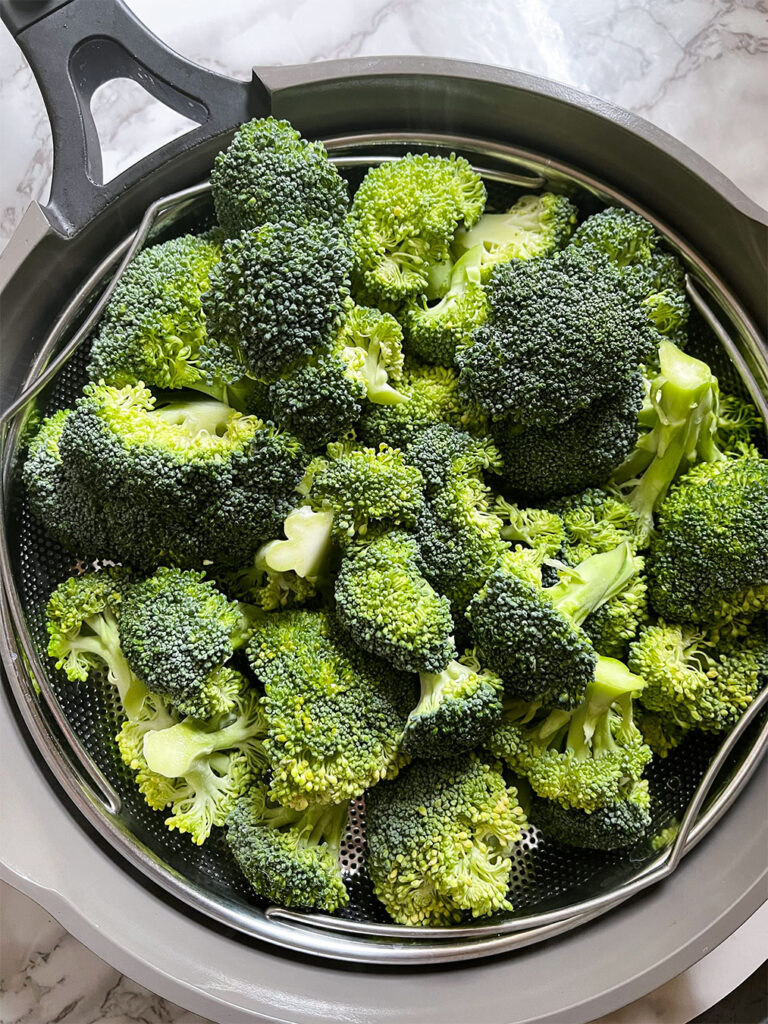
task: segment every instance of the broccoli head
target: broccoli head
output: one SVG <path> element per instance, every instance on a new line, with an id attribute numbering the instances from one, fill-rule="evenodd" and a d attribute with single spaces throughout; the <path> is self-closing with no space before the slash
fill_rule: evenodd
<path id="1" fill-rule="evenodd" d="M 380 784 L 366 795 L 366 831 L 369 873 L 376 895 L 394 921 L 406 925 L 437 926 L 459 922 L 467 912 L 478 918 L 512 906 L 507 899 L 512 863 L 510 854 L 527 824 L 514 788 L 508 787 L 499 771 L 474 756 L 415 762 L 392 781 Z"/>
<path id="2" fill-rule="evenodd" d="M 625 797 L 589 812 L 576 808 L 566 808 L 557 801 L 533 798 L 527 816 L 548 838 L 565 845 L 581 848 L 601 850 L 613 850 L 633 846 L 647 837 L 651 826 L 651 817 L 649 813 L 650 798 L 646 779 L 632 784 Z"/>
<path id="3" fill-rule="evenodd" d="M 346 216 L 348 201 L 346 184 L 330 161 L 322 143 L 304 140 L 288 121 L 268 117 L 249 121 L 237 130 L 229 146 L 217 156 L 211 175 L 211 187 L 218 220 L 229 236 L 233 236 L 268 222 L 291 220 L 300 225 L 321 220 L 340 227 Z"/>
<path id="4" fill-rule="evenodd" d="M 270 796 L 281 804 L 301 809 L 312 803 L 340 803 L 361 794 L 367 787 L 396 774 L 408 758 L 400 743 L 405 722 L 419 695 L 415 680 L 353 646 L 337 627 L 332 616 L 322 611 L 295 610 L 275 613 L 256 623 L 247 649 L 251 669 L 265 688 L 264 709 L 267 721 L 265 745 L 272 772 Z"/>
<path id="5" fill-rule="evenodd" d="M 332 912 L 348 902 L 349 896 L 344 885 L 339 864 L 339 851 L 347 821 L 347 805 L 313 805 L 302 810 L 280 806 L 270 799 L 267 784 L 257 782 L 234 806 L 227 820 L 227 843 L 237 864 L 257 894 L 288 907 L 314 908 Z"/>
<path id="6" fill-rule="evenodd" d="M 355 273 L 363 292 L 383 301 L 399 302 L 428 291 L 431 267 L 445 262 L 449 255 L 449 247 L 458 225 L 472 226 L 483 212 L 486 196 L 482 181 L 463 158 L 410 154 L 400 159 L 385 162 L 369 170 L 354 197 L 349 218 L 355 262 Z"/>
<path id="7" fill-rule="evenodd" d="M 463 398 L 494 417 L 508 417 L 511 422 L 527 426 L 551 427 L 567 420 L 632 377 L 640 365 L 654 353 L 654 335 L 639 305 L 622 290 L 619 272 L 603 254 L 587 247 L 560 251 L 549 258 L 527 261 L 516 260 L 494 267 L 487 288 L 489 310 L 486 322 L 473 333 L 471 344 L 456 355 L 460 369 L 460 388 Z"/>
<path id="8" fill-rule="evenodd" d="M 559 517 L 565 534 L 564 542 L 560 553 L 568 564 L 575 565 L 594 554 L 608 551 L 625 542 L 632 544 L 636 542 L 637 513 L 619 494 L 599 488 L 589 488 L 579 493 L 556 499 L 548 503 L 547 508 Z"/>
<path id="9" fill-rule="evenodd" d="M 503 539 L 524 544 L 538 555 L 542 562 L 560 555 L 565 543 L 565 530 L 562 518 L 555 512 L 547 509 L 525 508 L 509 501 L 501 496 L 497 496 L 493 506 L 494 513 L 500 517 L 503 522 L 500 532 Z"/>
<path id="10" fill-rule="evenodd" d="M 635 556 L 636 574 L 623 591 L 607 601 L 585 619 L 583 629 L 592 642 L 596 651 L 603 655 L 625 661 L 628 652 L 630 642 L 636 638 L 642 626 L 649 621 L 647 584 L 644 572 L 645 561 L 641 556 Z"/>

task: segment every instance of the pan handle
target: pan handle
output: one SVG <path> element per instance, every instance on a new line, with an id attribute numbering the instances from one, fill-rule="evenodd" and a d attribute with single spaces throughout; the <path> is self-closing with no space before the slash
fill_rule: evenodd
<path id="1" fill-rule="evenodd" d="M 223 135 L 244 121 L 269 112 L 269 96 L 255 74 L 251 82 L 239 82 L 194 65 L 167 47 L 134 16 L 121 0 L 36 0 L 0 0 L 0 16 L 21 48 L 39 85 L 51 124 L 54 157 L 50 199 L 45 212 L 53 226 L 67 237 L 76 233 L 122 192 L 170 159 L 215 136 Z M 148 155 L 107 183 L 103 182 L 101 150 L 90 104 L 94 92 L 103 84 L 117 78 L 130 78 L 165 105 L 196 122 L 199 126 Z"/>

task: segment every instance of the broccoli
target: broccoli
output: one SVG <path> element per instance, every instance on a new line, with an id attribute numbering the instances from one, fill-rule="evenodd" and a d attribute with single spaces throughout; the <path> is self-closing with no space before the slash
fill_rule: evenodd
<path id="1" fill-rule="evenodd" d="M 658 512 L 658 532 L 652 542 L 648 563 L 650 601 L 655 610 L 669 621 L 707 622 L 744 614 L 753 615 L 768 607 L 768 461 L 755 454 L 747 453 L 695 466 L 672 487 Z"/>
<path id="2" fill-rule="evenodd" d="M 248 648 L 248 658 L 255 677 L 265 686 L 264 711 L 268 722 L 265 746 L 272 772 L 270 795 L 279 803 L 300 809 L 314 803 L 340 803 L 358 795 L 381 779 L 394 776 L 408 759 L 400 741 L 408 714 L 418 700 L 418 687 L 413 677 L 401 673 L 353 646 L 339 629 L 330 613 L 293 610 L 273 613 L 255 625 Z"/>
<path id="3" fill-rule="evenodd" d="M 547 508 L 561 519 L 565 537 L 560 554 L 569 565 L 576 565 L 594 554 L 609 551 L 625 542 L 636 543 L 637 512 L 618 494 L 599 488 L 589 488 L 580 493 L 556 499 L 548 503 Z"/>
<path id="4" fill-rule="evenodd" d="M 712 462 L 723 457 L 716 445 L 718 386 L 707 365 L 684 353 L 669 341 L 663 340 L 659 346 L 660 373 L 650 382 L 649 404 L 641 413 L 640 422 L 646 429 L 641 433 L 633 451 L 614 474 L 613 479 L 625 492 L 626 500 L 638 515 L 636 531 L 641 544 L 647 542 L 653 528 L 653 514 L 663 500 L 672 482 L 696 461 Z"/>
<path id="5" fill-rule="evenodd" d="M 589 812 L 575 808 L 566 808 L 556 801 L 533 798 L 528 811 L 529 820 L 539 828 L 547 838 L 566 845 L 587 849 L 612 850 L 633 846 L 647 837 L 651 827 L 650 804 L 647 781 L 642 780 L 633 784 L 625 797 Z"/>
<path id="6" fill-rule="evenodd" d="M 91 352 L 88 372 L 91 380 L 121 387 L 141 382 L 148 386 L 163 389 L 193 389 L 227 402 L 245 402 L 248 387 L 243 383 L 229 387 L 220 381 L 214 364 L 205 373 L 201 366 L 201 350 L 206 340 L 206 324 L 200 297 L 208 288 L 209 276 L 221 257 L 220 239 L 214 234 L 182 236 L 148 248 L 138 254 L 121 277 L 101 319 Z M 231 384 L 239 377 L 244 377 L 246 368 L 242 366 L 227 373 Z"/>
<path id="7" fill-rule="evenodd" d="M 385 443 L 393 447 L 405 448 L 424 429 L 444 422 L 458 430 L 463 430 L 480 436 L 487 432 L 487 421 L 482 413 L 463 404 L 459 397 L 457 372 L 447 367 L 423 366 L 410 361 L 404 368 L 402 380 L 398 381 L 398 390 L 407 397 L 407 401 L 394 406 L 367 406 L 356 429 L 363 442 L 371 446 Z"/>
<path id="8" fill-rule="evenodd" d="M 232 697 L 229 710 L 208 720 L 178 717 L 157 694 L 150 694 L 137 720 L 125 722 L 116 738 L 123 761 L 134 771 L 138 787 L 151 807 L 158 810 L 170 807 L 172 813 L 164 822 L 169 829 L 189 834 L 195 844 L 200 845 L 209 837 L 212 827 L 224 824 L 236 800 L 250 789 L 266 768 L 263 742 L 266 726 L 258 694 L 239 673 L 230 670 L 232 678 Z"/>
<path id="9" fill-rule="evenodd" d="M 115 552 L 115 548 L 108 531 L 102 502 L 77 477 L 70 466 L 63 463 L 59 448 L 60 438 L 72 410 L 59 410 L 44 420 L 30 442 L 22 471 L 22 477 L 32 512 L 57 542 L 88 560 Z"/>
<path id="10" fill-rule="evenodd" d="M 758 620 L 755 625 L 734 630 L 703 629 L 662 622 L 645 628 L 630 649 L 629 665 L 633 671 L 643 675 L 646 683 L 640 699 L 645 708 L 657 714 L 663 721 L 683 730 L 698 729 L 710 732 L 723 732 L 731 728 L 768 678 L 768 636 L 765 623 Z"/>
<path id="11" fill-rule="evenodd" d="M 678 344 L 684 344 L 686 335 L 685 330 L 690 311 L 685 292 L 685 272 L 679 260 L 661 247 L 661 241 L 652 224 L 631 210 L 609 207 L 587 218 L 576 230 L 569 245 L 576 247 L 587 246 L 601 250 L 620 270 L 625 290 L 641 303 L 650 322 L 658 333 L 667 336 Z"/>
<path id="12" fill-rule="evenodd" d="M 529 561 L 521 562 L 519 555 L 505 558 L 470 602 L 467 615 L 471 625 L 478 655 L 483 664 L 502 678 L 506 693 L 529 701 L 540 700 L 551 707 L 570 708 L 582 700 L 585 688 L 593 677 L 596 659 L 591 642 L 581 627 L 587 617 L 607 601 L 623 591 L 635 575 L 636 567 L 630 546 L 625 544 L 609 552 L 592 556 L 573 569 L 562 568 L 560 582 L 545 589 L 541 587 L 540 570 Z"/>
<path id="13" fill-rule="evenodd" d="M 291 220 L 299 224 L 322 220 L 336 226 L 342 225 L 347 212 L 348 201 L 346 184 L 330 161 L 322 143 L 306 141 L 288 122 L 269 117 L 250 121 L 237 130 L 229 146 L 216 157 L 211 176 L 211 187 L 218 220 L 229 236 L 235 236 L 242 231 L 258 227 L 267 222 Z"/>
<path id="14" fill-rule="evenodd" d="M 628 653 L 630 642 L 635 639 L 643 625 L 649 621 L 647 583 L 644 575 L 645 561 L 641 556 L 635 556 L 636 574 L 623 591 L 603 604 L 585 619 L 582 628 L 591 641 L 596 651 L 603 655 L 624 661 Z"/>
<path id="15" fill-rule="evenodd" d="M 437 302 L 429 303 L 425 296 L 411 301 L 406 305 L 403 315 L 409 354 L 429 364 L 436 364 L 450 367 L 454 365 L 457 350 L 469 343 L 471 332 L 484 321 L 486 312 L 486 302 L 484 290 L 480 282 L 481 247 L 476 247 L 467 252 L 456 262 L 451 273 L 449 287 Z"/>
<path id="16" fill-rule="evenodd" d="M 460 253 L 480 247 L 482 280 L 486 282 L 495 264 L 512 260 L 525 260 L 548 256 L 563 246 L 568 241 L 576 221 L 577 211 L 568 198 L 550 193 L 538 195 L 524 195 L 505 213 L 497 214 L 485 213 L 473 228 L 457 231 L 453 248 Z"/>
<path id="17" fill-rule="evenodd" d="M 62 670 L 71 682 L 85 682 L 91 675 L 106 672 L 107 681 L 116 688 L 126 715 L 132 719 L 140 715 L 147 688 L 131 669 L 121 648 L 118 619 L 128 580 L 123 570 L 112 569 L 71 577 L 59 585 L 50 596 L 46 610 L 46 621 L 48 636 L 48 654 L 56 660 L 56 668 Z"/>
<path id="18" fill-rule="evenodd" d="M 363 292 L 381 300 L 399 302 L 427 291 L 432 266 L 446 261 L 455 231 L 460 224 L 468 227 L 475 223 L 483 211 L 486 195 L 482 181 L 463 158 L 410 154 L 401 159 L 386 162 L 369 170 L 354 197 L 349 218 L 355 262 L 355 275 Z"/>
<path id="19" fill-rule="evenodd" d="M 544 259 L 503 263 L 494 268 L 487 287 L 489 310 L 486 322 L 473 332 L 471 344 L 457 353 L 460 391 L 465 401 L 496 417 L 504 417 L 523 426 L 552 427 L 567 420 L 635 375 L 639 365 L 654 354 L 655 336 L 638 304 L 623 291 L 619 272 L 601 252 L 587 248 L 569 248 Z"/>
<path id="20" fill-rule="evenodd" d="M 527 824 L 514 788 L 507 787 L 499 771 L 473 756 L 430 761 L 416 761 L 395 780 L 378 785 L 366 795 L 366 834 L 368 850 L 368 869 L 375 893 L 395 922 L 407 925 L 435 926 L 461 921 L 466 911 L 478 918 L 512 906 L 507 898 L 512 865 L 511 852 Z"/>
<path id="21" fill-rule="evenodd" d="M 506 697 L 501 724 L 493 728 L 486 745 L 492 754 L 506 762 L 513 771 L 528 779 L 537 796 L 559 802 L 564 807 L 592 812 L 627 798 L 652 756 L 633 720 L 632 701 L 644 685 L 643 679 L 631 673 L 624 664 L 614 659 L 599 657 L 581 703 L 570 711 L 542 709 L 539 698 L 531 702 Z"/>
<path id="22" fill-rule="evenodd" d="M 563 519 L 556 512 L 545 509 L 531 508 L 522 508 L 500 496 L 496 496 L 492 511 L 504 521 L 500 531 L 501 537 L 506 540 L 522 543 L 537 553 L 542 562 L 548 559 L 553 559 L 560 555 L 565 543 L 565 530 Z"/>
<path id="23" fill-rule="evenodd" d="M 642 704 L 638 703 L 634 710 L 634 720 L 642 735 L 646 745 L 652 750 L 653 754 L 663 758 L 667 757 L 671 750 L 677 747 L 691 731 L 689 727 L 678 724 L 673 718 L 647 710 Z"/>
<path id="24" fill-rule="evenodd" d="M 351 255 L 344 232 L 317 221 L 300 227 L 290 221 L 265 224 L 224 242 L 221 259 L 210 275 L 210 287 L 202 299 L 209 334 L 202 347 L 202 368 L 220 373 L 225 380 L 240 377 L 245 363 L 251 376 L 265 380 L 275 379 L 308 358 L 331 350 L 334 336 L 343 320 L 348 292 Z"/>
<path id="25" fill-rule="evenodd" d="M 345 545 L 358 536 L 364 536 L 372 529 L 394 526 L 414 527 L 423 506 L 423 480 L 419 470 L 407 464 L 402 452 L 382 444 L 377 450 L 356 447 L 351 443 L 339 442 L 328 447 L 329 461 L 315 474 L 311 490 L 311 501 L 320 507 L 328 509 L 333 513 L 333 534 L 336 540 Z"/>
<path id="26" fill-rule="evenodd" d="M 227 843 L 237 864 L 257 894 L 288 907 L 316 908 L 330 912 L 347 903 L 349 898 L 342 879 L 338 856 L 347 821 L 347 805 L 343 804 L 327 806 L 314 805 L 302 810 L 283 807 L 270 800 L 267 786 L 263 783 L 257 783 L 236 802 L 227 820 Z"/>
<path id="27" fill-rule="evenodd" d="M 468 664 L 452 660 L 441 673 L 420 673 L 421 693 L 419 702 L 409 715 L 403 737 L 403 748 L 414 757 L 441 758 L 465 752 L 479 746 L 487 736 L 492 726 L 500 719 L 502 707 L 500 693 L 502 686 L 501 680 L 492 673 L 480 669 L 479 664 L 470 660 Z"/>
<path id="28" fill-rule="evenodd" d="M 523 426 L 509 416 L 491 424 L 491 433 L 503 459 L 503 479 L 510 488 L 527 496 L 548 497 L 572 493 L 605 482 L 613 471 L 622 465 L 633 449 L 638 438 L 638 415 L 643 403 L 642 375 L 638 372 L 622 383 L 617 390 L 601 396 L 563 422 L 550 427 L 535 425 Z"/>
<path id="29" fill-rule="evenodd" d="M 392 531 L 365 543 L 347 553 L 335 581 L 336 616 L 355 644 L 404 671 L 440 673 L 456 654 L 453 635 L 454 629 L 449 600 L 436 592 L 422 573 L 419 548 L 414 537 L 401 531 Z"/>
<path id="30" fill-rule="evenodd" d="M 735 394 L 724 394 L 721 390 L 719 397 L 715 443 L 724 453 L 743 451 L 745 447 L 756 447 L 765 432 L 765 426 L 761 414 L 751 402 Z"/>
<path id="31" fill-rule="evenodd" d="M 180 713 L 197 718 L 207 718 L 230 710 L 233 698 L 232 673 L 225 667 L 235 650 L 245 645 L 250 627 L 250 618 L 246 607 L 228 600 L 202 572 L 160 567 L 153 575 L 126 588 L 121 606 L 119 635 L 123 653 L 131 668 L 151 691 L 169 700 Z"/>
<path id="32" fill-rule="evenodd" d="M 64 467 L 100 505 L 111 548 L 97 553 L 141 566 L 163 563 L 197 565 L 206 560 L 236 565 L 249 558 L 263 541 L 276 533 L 296 500 L 293 492 L 303 473 L 305 456 L 299 441 L 252 416 L 244 416 L 211 399 L 180 400 L 159 406 L 149 390 L 140 385 L 121 388 L 90 384 L 65 422 L 57 448 Z"/>

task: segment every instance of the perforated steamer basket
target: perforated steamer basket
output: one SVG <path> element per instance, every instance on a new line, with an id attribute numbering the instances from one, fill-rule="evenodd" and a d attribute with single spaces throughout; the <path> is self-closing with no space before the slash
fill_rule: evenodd
<path id="1" fill-rule="evenodd" d="M 120 4 L 72 1 L 42 5 L 50 10 L 29 25 L 22 10 L 6 3 L 3 13 L 36 70 L 51 116 L 56 152 L 51 201 L 46 210 L 32 207 L 2 261 L 5 365 L 3 582 L 5 601 L 3 655 L 11 692 L 34 744 L 33 760 L 45 764 L 114 862 L 114 872 L 132 871 L 136 885 L 158 885 L 194 921 L 217 922 L 278 947 L 357 964 L 410 965 L 471 960 L 553 939 L 591 920 L 675 872 L 682 858 L 717 822 L 747 783 L 766 745 L 764 697 L 752 706 L 726 742 L 700 736 L 652 768 L 658 830 L 675 818 L 683 821 L 676 845 L 656 854 L 649 845 L 611 855 L 564 850 L 530 829 L 516 854 L 512 885 L 513 913 L 448 929 L 409 929 L 389 924 L 369 890 L 364 868 L 364 806 L 354 802 L 342 862 L 351 895 L 350 908 L 332 917 L 272 908 L 250 894 L 216 835 L 201 850 L 162 826 L 163 815 L 149 811 L 114 754 L 117 708 L 110 692 L 96 683 L 75 687 L 53 674 L 44 653 L 43 604 L 53 585 L 73 570 L 72 557 L 53 545 L 31 518 L 15 474 L 23 419 L 35 403 L 45 411 L 71 403 L 82 384 L 89 329 L 129 257 L 143 245 L 205 223 L 211 217 L 208 185 L 199 183 L 238 122 L 268 112 L 287 117 L 309 136 L 320 137 L 352 185 L 367 166 L 407 151 L 460 152 L 484 173 L 492 203 L 501 209 L 523 191 L 547 187 L 572 193 L 583 210 L 596 202 L 622 203 L 651 218 L 688 267 L 690 297 L 722 340 L 755 402 L 767 414 L 768 360 L 763 343 L 766 217 L 711 169 L 652 129 L 548 83 L 474 66 L 397 59 L 258 71 L 249 87 L 200 71 L 163 48 Z M 165 101 L 200 121 L 202 126 L 107 185 L 98 185 L 98 150 L 88 122 L 88 98 L 99 84 L 119 74 L 134 77 Z M 754 785 L 740 800 L 757 799 L 748 846 L 756 851 L 743 887 L 750 907 L 763 879 L 766 826 Z M 551 955 L 552 941 L 536 950 L 542 966 Z M 439 1002 L 423 1006 L 423 1021 Z"/>

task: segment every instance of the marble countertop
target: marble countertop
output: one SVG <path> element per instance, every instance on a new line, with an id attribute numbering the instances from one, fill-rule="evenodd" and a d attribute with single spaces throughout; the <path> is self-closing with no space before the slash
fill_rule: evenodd
<path id="1" fill-rule="evenodd" d="M 502 65 L 554 79 L 634 111 L 682 140 L 721 170 L 752 198 L 768 208 L 768 117 L 768 6 L 764 0 L 519 0 L 263 0 L 226 0 L 216 5 L 198 0 L 128 0 L 130 8 L 158 35 L 186 57 L 222 73 L 248 79 L 252 65 L 281 64 L 363 55 L 416 54 L 457 58 Z M 5 1024 L 199 1024 L 202 1019 L 158 998 L 112 969 L 69 935 L 32 902 L 4 885 L 0 890 L 0 1020 Z M 0 167 L 0 249 L 14 231 L 29 201 L 47 199 L 52 161 L 50 130 L 41 97 L 18 47 L 4 28 L 0 28 L 0 129 L 3 145 Z M 752 919 L 722 949 L 716 965 L 708 957 L 703 966 L 611 1019 L 618 1024 L 688 1021 L 746 977 L 750 950 L 768 947 L 768 911 Z M 93 109 L 102 145 L 106 178 L 186 128 L 175 115 L 155 103 L 136 85 L 122 81 L 104 86 L 94 96 Z"/>

